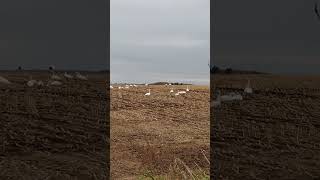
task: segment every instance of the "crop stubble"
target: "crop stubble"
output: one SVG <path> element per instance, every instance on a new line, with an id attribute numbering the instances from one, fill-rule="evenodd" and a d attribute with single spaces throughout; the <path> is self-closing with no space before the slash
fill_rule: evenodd
<path id="1" fill-rule="evenodd" d="M 14 83 L 13 85 L 1 85 L 0 88 L 0 119 L 1 123 L 0 132 L 1 136 L 0 153 L 0 179 L 98 179 L 105 179 L 107 174 L 107 130 L 107 120 L 106 116 L 107 108 L 107 99 L 105 80 L 104 74 L 97 75 L 89 82 L 79 81 L 75 80 L 71 81 L 64 81 L 64 85 L 60 87 L 26 87 L 25 74 L 16 72 L 11 74 L 7 72 L 0 74 L 6 77 Z M 50 74 L 43 72 L 33 72 L 33 79 L 46 81 Z"/>
<path id="2" fill-rule="evenodd" d="M 111 92 L 111 173 L 113 179 L 120 179 L 137 176 L 142 174 L 147 170 L 151 170 L 155 174 L 166 174 L 176 158 L 180 159 L 193 169 L 198 165 L 209 173 L 209 165 L 200 150 L 204 150 L 207 157 L 209 158 L 209 94 L 208 87 L 203 87 L 191 86 L 191 91 L 184 95 L 174 96 L 174 92 L 170 95 L 170 88 L 165 86 L 158 86 L 154 85 L 149 87 L 141 86 L 136 88 L 124 89 L 120 89 L 114 88 Z M 174 86 L 175 93 L 178 89 L 185 90 L 185 86 Z M 151 96 L 143 96 L 151 88 Z"/>
<path id="3" fill-rule="evenodd" d="M 311 179 L 320 177 L 320 85 L 320 77 L 308 76 L 286 76 L 264 75 L 239 76 L 227 75 L 218 75 L 212 78 L 213 87 L 222 89 L 222 93 L 229 92 L 238 92 L 243 94 L 244 100 L 239 102 L 227 103 L 223 103 L 220 109 L 211 109 L 212 115 L 211 125 L 213 129 L 211 136 L 212 157 L 211 162 L 214 168 L 211 172 L 212 176 L 219 179 Z M 242 93 L 247 80 L 249 78 L 254 89 L 254 94 L 250 95 L 246 95 Z"/>

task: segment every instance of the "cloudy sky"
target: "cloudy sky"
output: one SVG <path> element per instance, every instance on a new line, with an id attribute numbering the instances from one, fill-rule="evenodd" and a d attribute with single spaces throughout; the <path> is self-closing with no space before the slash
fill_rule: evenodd
<path id="1" fill-rule="evenodd" d="M 320 23 L 317 19 L 314 12 L 314 0 L 302 1 L 304 0 L 258 0 L 214 0 L 213 16 L 214 29 L 213 36 L 213 60 L 214 64 L 219 66 L 262 71 L 276 73 L 285 73 L 294 74 L 298 73 L 311 74 L 320 73 Z"/>
<path id="2" fill-rule="evenodd" d="M 12 0 L 8 1 L 0 1 L 0 69 L 15 69 L 19 66 L 26 68 L 46 68 L 50 65 L 54 65 L 58 68 L 69 69 L 79 69 L 98 70 L 105 69 L 109 66 L 106 57 L 105 35 L 106 33 L 105 26 L 107 22 L 105 15 L 106 14 L 105 1 L 85 0 L 27 0 Z"/>
<path id="3" fill-rule="evenodd" d="M 111 0 L 110 38 L 111 58 L 111 82 L 135 82 L 139 83 L 159 81 L 176 81 L 203 84 L 209 83 L 209 70 L 207 65 L 210 54 L 210 0 Z"/>

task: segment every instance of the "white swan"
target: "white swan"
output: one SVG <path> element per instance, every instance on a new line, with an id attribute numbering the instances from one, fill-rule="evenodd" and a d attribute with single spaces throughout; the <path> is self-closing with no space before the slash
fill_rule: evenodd
<path id="1" fill-rule="evenodd" d="M 73 76 L 69 74 L 66 72 L 64 73 L 64 77 L 66 77 L 68 79 L 73 79 Z"/>
<path id="2" fill-rule="evenodd" d="M 252 94 L 253 92 L 252 88 L 250 86 L 250 80 L 248 80 L 246 87 L 244 90 L 245 93 Z"/>
<path id="3" fill-rule="evenodd" d="M 58 81 L 50 81 L 49 80 L 48 85 L 58 86 L 62 85 L 62 82 Z"/>
<path id="4" fill-rule="evenodd" d="M 233 92 L 227 95 L 223 95 L 219 98 L 221 98 L 221 101 L 230 101 L 239 100 L 243 100 L 242 96 L 239 94 L 237 94 Z"/>
<path id="5" fill-rule="evenodd" d="M 186 91 L 178 91 L 179 94 L 186 94 Z"/>
<path id="6" fill-rule="evenodd" d="M 0 77 L 0 83 L 7 84 L 11 84 L 11 82 L 5 78 L 1 76 Z"/>
<path id="7" fill-rule="evenodd" d="M 79 79 L 84 80 L 88 80 L 88 78 L 82 75 L 78 72 L 76 72 L 76 77 Z"/>
<path id="8" fill-rule="evenodd" d="M 61 80 L 61 77 L 60 77 L 53 72 L 51 76 L 51 79 L 56 80 Z"/>
<path id="9" fill-rule="evenodd" d="M 149 88 L 149 92 L 144 95 L 146 96 L 150 96 L 151 93 Z"/>
<path id="10" fill-rule="evenodd" d="M 233 91 L 232 93 L 228 94 L 231 95 L 233 98 L 233 100 L 243 100 L 243 99 L 242 95 L 234 93 Z"/>

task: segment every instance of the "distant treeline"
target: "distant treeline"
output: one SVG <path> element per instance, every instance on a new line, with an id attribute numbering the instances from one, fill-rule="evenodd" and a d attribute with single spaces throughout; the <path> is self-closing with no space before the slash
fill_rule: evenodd
<path id="1" fill-rule="evenodd" d="M 54 69 L 54 71 L 57 72 L 72 72 L 89 73 L 109 73 L 109 70 L 83 70 L 77 69 L 79 70 L 72 69 L 74 70 L 62 69 Z M 25 69 L 20 66 L 15 70 L 0 70 L 0 72 L 11 72 L 18 71 L 35 72 L 47 72 L 53 70 L 53 68 L 49 67 L 48 69 Z"/>
<path id="2" fill-rule="evenodd" d="M 176 83 L 162 82 L 157 82 L 149 84 L 152 85 L 163 85 L 167 84 L 176 85 L 193 85 L 191 84 L 182 83 L 174 82 Z"/>
<path id="3" fill-rule="evenodd" d="M 219 66 L 214 66 L 210 69 L 210 73 L 213 74 L 266 74 L 266 73 L 254 71 L 242 70 L 238 70 L 230 68 L 223 69 L 218 67 Z"/>

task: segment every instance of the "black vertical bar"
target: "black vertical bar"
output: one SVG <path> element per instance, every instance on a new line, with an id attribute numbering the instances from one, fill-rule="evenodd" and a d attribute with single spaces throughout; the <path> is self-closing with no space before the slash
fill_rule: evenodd
<path id="1" fill-rule="evenodd" d="M 106 18 L 105 23 L 105 58 L 107 62 L 107 73 L 106 82 L 107 88 L 106 86 L 107 92 L 106 90 L 107 96 L 106 116 L 106 120 L 107 126 L 106 124 L 107 129 L 106 131 L 107 135 L 106 156 L 107 173 L 106 175 L 107 179 L 110 179 L 110 87 L 109 89 L 110 85 L 110 0 L 105 0 L 106 5 L 105 18 Z"/>

